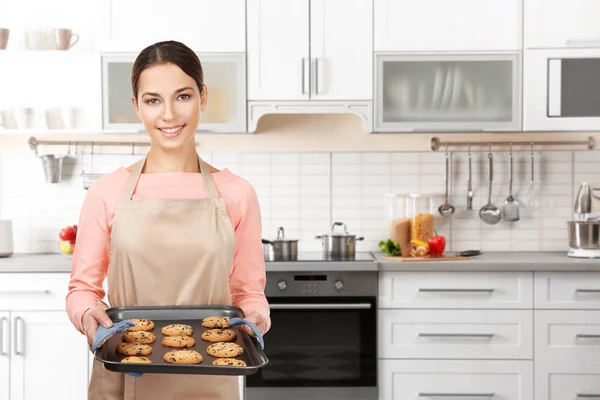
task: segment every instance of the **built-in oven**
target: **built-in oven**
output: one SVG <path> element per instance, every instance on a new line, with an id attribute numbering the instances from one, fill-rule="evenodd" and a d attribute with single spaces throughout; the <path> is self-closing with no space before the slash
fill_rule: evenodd
<path id="1" fill-rule="evenodd" d="M 267 272 L 267 284 L 265 292 L 270 304 L 272 325 L 265 337 L 265 351 L 270 362 L 255 374 L 246 378 L 245 399 L 250 400 L 322 400 L 350 399 L 377 400 L 377 326 L 376 315 L 377 271 L 322 271 L 316 270 L 305 272 Z"/>
<path id="2" fill-rule="evenodd" d="M 581 131 L 596 130 L 600 125 L 600 48 L 590 48 L 532 49 L 525 50 L 524 63 L 524 130 L 531 131 Z"/>

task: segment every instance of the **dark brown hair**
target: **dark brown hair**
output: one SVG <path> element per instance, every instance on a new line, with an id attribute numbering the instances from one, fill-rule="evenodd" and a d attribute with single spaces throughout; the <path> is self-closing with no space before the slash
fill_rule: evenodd
<path id="1" fill-rule="evenodd" d="M 137 57 L 133 65 L 131 81 L 134 98 L 137 100 L 138 94 L 138 83 L 141 73 L 146 69 L 155 65 L 172 64 L 177 66 L 195 81 L 198 86 L 200 95 L 203 90 L 203 71 L 201 63 L 197 55 L 188 47 L 182 43 L 175 41 L 158 42 L 143 49 Z"/>

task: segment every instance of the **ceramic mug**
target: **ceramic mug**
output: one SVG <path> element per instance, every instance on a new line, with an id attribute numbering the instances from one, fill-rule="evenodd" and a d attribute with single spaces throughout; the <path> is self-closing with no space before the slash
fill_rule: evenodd
<path id="1" fill-rule="evenodd" d="M 55 44 L 57 50 L 68 50 L 74 46 L 79 40 L 79 35 L 73 32 L 69 29 L 53 29 L 53 33 Z"/>
<path id="2" fill-rule="evenodd" d="M 0 50 L 2 50 L 6 49 L 8 42 L 10 34 L 10 33 L 9 29 L 4 28 L 0 28 Z"/>

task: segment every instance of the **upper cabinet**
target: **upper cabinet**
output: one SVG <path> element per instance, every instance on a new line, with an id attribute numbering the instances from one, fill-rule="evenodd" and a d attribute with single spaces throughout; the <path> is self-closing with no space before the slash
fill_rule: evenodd
<path id="1" fill-rule="evenodd" d="M 249 100 L 372 100 L 372 57 L 372 21 L 373 5 L 371 0 L 247 0 L 247 20 L 248 94 Z"/>
<path id="2" fill-rule="evenodd" d="M 522 0 L 456 0 L 452 1 L 442 0 L 375 0 L 374 27 L 374 51 L 480 51 L 519 50 L 522 46 Z"/>
<path id="3" fill-rule="evenodd" d="M 600 47 L 600 1 L 596 0 L 524 0 L 525 21 L 524 42 L 526 48 Z"/>
<path id="4" fill-rule="evenodd" d="M 171 0 L 166 3 L 161 0 L 129 0 L 125 1 L 109 0 L 97 0 L 100 16 L 97 20 L 99 36 L 96 45 L 98 51 L 109 52 L 115 51 L 138 52 L 157 41 L 172 40 L 180 41 L 198 52 L 245 52 L 245 0 L 204 0 L 200 1 L 178 0 Z"/>

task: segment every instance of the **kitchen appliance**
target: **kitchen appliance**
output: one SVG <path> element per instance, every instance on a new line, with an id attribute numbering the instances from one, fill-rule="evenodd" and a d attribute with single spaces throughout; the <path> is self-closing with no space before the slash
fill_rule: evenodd
<path id="1" fill-rule="evenodd" d="M 297 259 L 298 239 L 289 239 L 285 238 L 284 227 L 279 227 L 277 231 L 277 238 L 274 240 L 270 240 L 262 239 L 264 255 L 265 261 L 293 261 Z"/>
<path id="2" fill-rule="evenodd" d="M 13 235 L 12 220 L 0 220 L 0 258 L 5 257 L 9 257 L 13 255 L 14 249 Z"/>
<path id="3" fill-rule="evenodd" d="M 575 198 L 573 220 L 567 222 L 569 239 L 569 247 L 568 256 L 579 258 L 600 258 L 600 219 L 600 199 L 593 194 L 593 190 L 588 183 L 584 182 L 581 185 Z"/>
<path id="4" fill-rule="evenodd" d="M 255 374 L 246 377 L 245 400 L 279 400 L 283 399 L 306 400 L 374 400 L 378 399 L 377 384 L 377 265 L 371 253 L 357 252 L 353 260 L 340 262 L 328 260 L 323 253 L 299 253 L 297 261 L 283 265 L 267 263 L 267 279 L 265 293 L 270 305 L 272 326 L 265 338 L 265 350 L 270 362 Z"/>
<path id="5" fill-rule="evenodd" d="M 351 259 L 355 256 L 356 248 L 356 241 L 364 240 L 364 237 L 356 237 L 356 235 L 348 233 L 345 223 L 341 222 L 334 222 L 332 225 L 331 232 L 322 235 L 318 235 L 314 238 L 322 240 L 322 249 L 327 258 Z M 344 230 L 343 232 L 335 231 L 335 226 L 342 226 Z"/>

